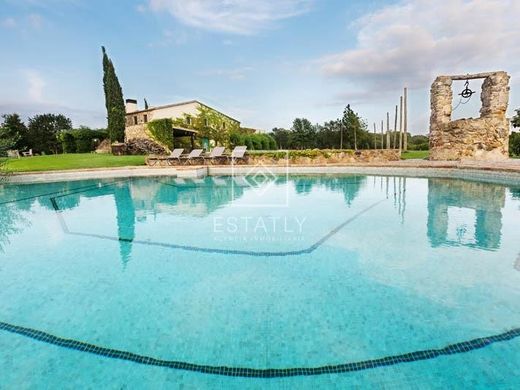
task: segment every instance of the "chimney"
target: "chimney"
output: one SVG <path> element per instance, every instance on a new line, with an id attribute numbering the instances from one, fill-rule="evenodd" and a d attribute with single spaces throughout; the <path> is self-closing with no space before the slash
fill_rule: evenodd
<path id="1" fill-rule="evenodd" d="M 137 100 L 133 99 L 126 99 L 125 109 L 126 113 L 130 113 L 133 112 L 138 111 Z"/>

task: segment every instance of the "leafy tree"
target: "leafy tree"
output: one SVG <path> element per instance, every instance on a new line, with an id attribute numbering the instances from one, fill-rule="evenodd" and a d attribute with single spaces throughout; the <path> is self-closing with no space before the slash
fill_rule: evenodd
<path id="1" fill-rule="evenodd" d="M 513 127 L 518 128 L 520 128 L 520 108 L 515 110 L 516 111 L 516 115 L 512 118 L 511 122 Z"/>
<path id="2" fill-rule="evenodd" d="M 37 152 L 49 154 L 50 153 L 58 153 L 60 149 L 60 143 L 58 136 L 61 131 L 72 129 L 72 123 L 70 119 L 61 114 L 40 114 L 28 119 L 28 125 L 27 138 L 29 147 Z"/>
<path id="3" fill-rule="evenodd" d="M 19 140 L 20 136 L 16 133 L 12 134 L 10 129 L 6 127 L 0 127 L 0 183 L 6 179 L 7 175 L 7 164 L 8 162 L 6 158 L 7 151 L 13 149 Z"/>
<path id="4" fill-rule="evenodd" d="M 3 122 L 0 126 L 4 128 L 4 132 L 2 138 L 5 137 L 12 139 L 17 139 L 16 143 L 11 147 L 14 149 L 25 149 L 28 147 L 27 134 L 27 128 L 23 122 L 18 114 L 15 113 L 11 114 L 6 114 L 2 115 Z"/>
<path id="5" fill-rule="evenodd" d="M 341 120 L 333 120 L 326 122 L 318 128 L 317 143 L 316 147 L 323 149 L 333 149 L 340 148 L 341 142 L 341 132 L 344 127 Z M 347 147 L 348 141 L 344 134 L 343 143 L 343 147 Z"/>
<path id="6" fill-rule="evenodd" d="M 7 151 L 15 148 L 16 145 L 19 140 L 20 136 L 16 133 L 12 134 L 10 129 L 6 127 L 2 126 L 0 129 L 0 157 L 5 157 Z"/>
<path id="7" fill-rule="evenodd" d="M 108 129 L 109 137 L 112 142 L 124 141 L 125 131 L 125 108 L 122 89 L 116 74 L 114 66 L 111 60 L 108 56 L 104 47 L 102 47 L 103 57 L 103 82 L 105 98 L 105 104 L 107 112 Z"/>
<path id="8" fill-rule="evenodd" d="M 291 131 L 286 129 L 280 128 L 273 128 L 271 134 L 270 134 L 272 138 L 273 138 L 280 149 L 287 149 L 290 147 L 290 143 Z"/>
<path id="9" fill-rule="evenodd" d="M 291 142 L 291 148 L 302 149 L 312 148 L 316 146 L 316 129 L 310 122 L 310 121 L 304 118 L 297 118 L 293 121 L 293 125 L 291 129 L 292 133 Z"/>

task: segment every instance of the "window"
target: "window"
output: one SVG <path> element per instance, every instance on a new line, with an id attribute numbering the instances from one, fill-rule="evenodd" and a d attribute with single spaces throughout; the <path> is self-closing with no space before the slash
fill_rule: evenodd
<path id="1" fill-rule="evenodd" d="M 138 117 L 136 116 L 134 116 L 134 125 L 137 125 L 138 123 Z"/>
<path id="2" fill-rule="evenodd" d="M 147 114 L 144 114 L 144 123 L 147 123 L 148 122 L 148 118 Z"/>
<path id="3" fill-rule="evenodd" d="M 191 118 L 192 117 L 188 116 L 186 118 L 186 123 L 187 125 L 191 125 L 192 121 L 191 122 Z"/>
<path id="4" fill-rule="evenodd" d="M 204 126 L 207 127 L 209 126 L 209 120 L 206 118 L 204 118 Z"/>
<path id="5" fill-rule="evenodd" d="M 225 129 L 226 128 L 226 124 L 223 120 L 222 125 L 222 129 Z"/>

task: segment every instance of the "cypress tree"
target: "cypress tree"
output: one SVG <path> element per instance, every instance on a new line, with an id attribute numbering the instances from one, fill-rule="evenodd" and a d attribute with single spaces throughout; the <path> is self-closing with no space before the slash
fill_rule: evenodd
<path id="1" fill-rule="evenodd" d="M 111 142 L 124 141 L 125 129 L 125 109 L 122 89 L 117 77 L 112 61 L 109 59 L 104 47 L 102 47 L 103 57 L 103 82 L 105 98 L 105 104 L 107 112 L 107 129 Z"/>

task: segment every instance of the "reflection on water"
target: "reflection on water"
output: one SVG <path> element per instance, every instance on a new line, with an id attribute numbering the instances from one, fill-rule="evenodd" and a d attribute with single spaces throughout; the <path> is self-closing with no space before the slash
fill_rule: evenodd
<path id="1" fill-rule="evenodd" d="M 459 245 L 472 246 L 484 249 L 499 249 L 502 231 L 502 209 L 505 204 L 506 187 L 502 186 L 469 181 L 432 178 L 428 180 L 428 218 L 427 225 L 428 237 L 432 246 L 449 245 Z M 450 222 L 454 223 L 455 231 L 450 233 Z"/>
<path id="2" fill-rule="evenodd" d="M 121 261 L 125 265 L 131 258 L 133 241 L 136 234 L 136 223 L 145 223 L 148 218 L 156 218 L 161 214 L 203 218 L 239 199 L 251 190 L 251 181 L 234 181 L 229 177 L 212 177 L 195 180 L 167 178 L 161 179 L 139 179 L 119 181 L 114 183 L 93 181 L 36 185 L 0 186 L 0 251 L 9 244 L 9 237 L 30 226 L 30 220 L 27 215 L 35 205 L 55 212 L 49 197 L 58 196 L 60 210 L 65 211 L 79 207 L 83 199 L 103 197 L 112 197 L 115 204 L 115 218 L 119 240 Z M 474 247 L 494 250 L 500 248 L 502 232 L 502 210 L 505 204 L 507 187 L 470 181 L 430 178 L 427 182 L 427 236 L 432 247 L 445 245 Z M 318 189 L 341 194 L 346 205 L 350 206 L 363 189 L 376 192 L 393 201 L 401 221 L 405 220 L 407 184 L 405 177 L 325 176 L 293 176 L 289 177 L 260 178 L 252 185 L 263 186 L 270 180 L 277 186 L 287 186 L 298 196 L 306 196 Z M 520 189 L 509 188 L 512 199 L 520 199 Z M 520 269 L 520 257 L 516 262 L 516 267 Z M 422 199 L 417 192 L 415 199 Z"/>
<path id="3" fill-rule="evenodd" d="M 5 246 L 9 245 L 9 236 L 18 233 L 22 230 L 22 226 L 30 226 L 30 221 L 21 214 L 21 210 L 17 209 L 13 203 L 8 205 L 0 205 L 0 252 L 3 252 Z"/>
<path id="4" fill-rule="evenodd" d="M 126 265 L 130 258 L 132 250 L 132 241 L 135 237 L 135 209 L 131 194 L 130 187 L 125 183 L 115 185 L 114 192 L 114 198 L 116 206 L 116 215 L 120 250 L 120 255 L 122 263 Z"/>
<path id="5" fill-rule="evenodd" d="M 294 177 L 287 180 L 294 186 L 297 194 L 306 194 L 311 193 L 314 188 L 324 188 L 332 192 L 341 193 L 343 194 L 345 203 L 349 206 L 358 195 L 360 190 L 366 181 L 366 176 L 354 176 L 346 178 L 347 177 L 322 176 L 324 177 Z"/>

